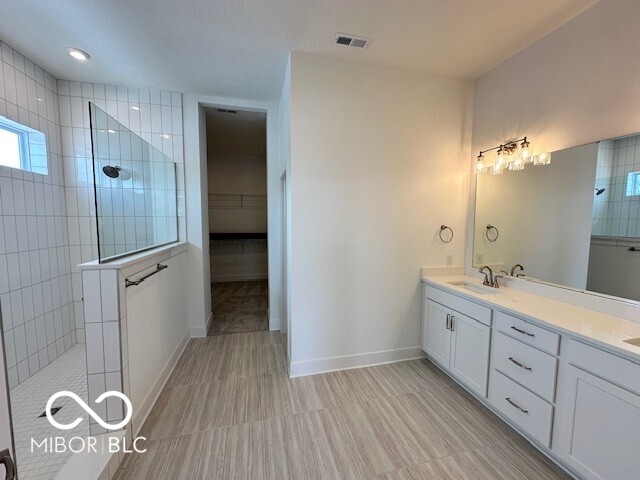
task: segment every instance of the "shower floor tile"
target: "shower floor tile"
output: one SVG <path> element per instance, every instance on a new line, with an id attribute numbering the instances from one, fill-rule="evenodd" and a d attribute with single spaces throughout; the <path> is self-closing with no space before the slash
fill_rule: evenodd
<path id="1" fill-rule="evenodd" d="M 31 452 L 31 438 L 39 443 L 47 437 L 79 437 L 86 438 L 89 434 L 88 423 L 86 419 L 75 428 L 67 431 L 59 430 L 52 426 L 46 417 L 39 417 L 45 410 L 46 403 L 51 395 L 62 390 L 67 390 L 75 393 L 87 403 L 87 393 L 86 360 L 84 344 L 78 344 L 34 375 L 10 391 L 17 468 L 21 480 L 44 480 L 53 479 L 60 470 L 71 454 L 70 452 L 61 453 L 45 452 L 43 448 L 34 447 Z M 54 403 L 53 407 L 63 407 L 53 416 L 57 421 L 64 424 L 70 423 L 78 417 L 86 418 L 86 413 L 71 398 L 63 397 Z M 74 444 L 74 449 L 79 447 Z"/>

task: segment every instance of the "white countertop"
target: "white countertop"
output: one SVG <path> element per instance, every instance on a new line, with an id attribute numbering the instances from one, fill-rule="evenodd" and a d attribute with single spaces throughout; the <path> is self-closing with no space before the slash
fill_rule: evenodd
<path id="1" fill-rule="evenodd" d="M 101 263 L 97 260 L 84 263 L 77 266 L 78 270 L 104 270 L 123 269 L 159 255 L 168 254 L 171 256 L 186 250 L 187 243 L 179 241 L 124 256 L 111 261 Z"/>
<path id="2" fill-rule="evenodd" d="M 482 285 L 481 281 L 473 277 L 462 275 L 440 276 L 422 276 L 422 281 L 485 305 L 543 324 L 557 331 L 581 338 L 624 356 L 636 362 L 640 362 L 640 347 L 625 343 L 625 339 L 640 338 L 640 324 L 632 321 L 528 293 L 502 286 L 493 294 L 480 294 L 452 284 L 449 282 L 466 282 Z"/>

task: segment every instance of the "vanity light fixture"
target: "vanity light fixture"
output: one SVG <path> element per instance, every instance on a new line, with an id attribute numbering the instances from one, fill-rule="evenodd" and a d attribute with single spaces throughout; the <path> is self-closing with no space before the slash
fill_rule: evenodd
<path id="1" fill-rule="evenodd" d="M 66 50 L 70 56 L 79 61 L 83 62 L 89 59 L 90 55 L 82 50 L 72 47 L 67 47 Z"/>
<path id="2" fill-rule="evenodd" d="M 520 139 L 513 140 L 495 147 L 480 151 L 474 170 L 476 174 L 487 172 L 493 175 L 498 175 L 503 173 L 505 168 L 511 171 L 516 171 L 523 170 L 528 162 L 537 165 L 546 165 L 550 163 L 550 154 L 546 153 L 542 153 L 538 155 L 533 155 L 531 149 L 531 145 L 526 136 Z M 497 149 L 497 156 L 493 165 L 486 165 L 484 154 Z"/>
<path id="3" fill-rule="evenodd" d="M 477 161 L 475 165 L 475 172 L 477 173 L 481 173 L 485 171 L 484 156 L 481 152 L 477 157 Z"/>

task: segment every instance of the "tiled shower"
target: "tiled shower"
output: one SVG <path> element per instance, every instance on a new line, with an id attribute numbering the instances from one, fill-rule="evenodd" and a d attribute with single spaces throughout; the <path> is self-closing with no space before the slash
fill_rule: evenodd
<path id="1" fill-rule="evenodd" d="M 26 385 L 30 378 L 49 365 L 48 372 L 55 372 L 53 362 L 76 345 L 85 343 L 82 276 L 76 265 L 98 259 L 98 246 L 93 177 L 91 134 L 89 122 L 89 102 L 93 103 L 175 162 L 177 174 L 179 231 L 184 235 L 184 185 L 181 93 L 58 80 L 4 43 L 0 43 L 0 116 L 46 133 L 48 171 L 46 175 L 0 166 L 0 301 L 8 381 L 11 391 L 21 383 L 32 392 L 38 385 Z M 56 471 L 46 471 L 42 477 L 35 474 L 20 478 L 52 478 Z M 86 370 L 86 354 L 73 356 L 83 361 L 82 369 Z M 109 357 L 109 345 L 104 344 L 103 355 Z M 21 452 L 17 445 L 17 461 L 20 466 Z M 32 382 L 38 382 L 42 375 L 34 377 Z M 50 383 L 42 389 L 52 388 Z"/>
<path id="2" fill-rule="evenodd" d="M 8 384 L 12 388 L 23 382 L 75 345 L 78 341 L 76 316 L 73 305 L 71 265 L 67 224 L 67 212 L 58 108 L 57 83 L 52 76 L 3 43 L 0 47 L 2 58 L 0 65 L 0 115 L 46 133 L 47 138 L 48 174 L 44 175 L 0 166 L 0 299 L 7 365 Z"/>

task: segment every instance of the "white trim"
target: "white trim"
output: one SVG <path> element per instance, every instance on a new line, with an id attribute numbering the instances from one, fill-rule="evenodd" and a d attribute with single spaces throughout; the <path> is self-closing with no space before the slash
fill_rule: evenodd
<path id="1" fill-rule="evenodd" d="M 189 340 L 189 335 L 187 333 L 179 343 L 174 351 L 167 361 L 161 372 L 158 376 L 153 386 L 141 404 L 134 413 L 131 426 L 133 437 L 136 437 L 151 411 L 183 352 Z"/>
<path id="2" fill-rule="evenodd" d="M 280 331 L 280 318 L 275 317 L 273 318 L 269 318 L 269 330 L 272 331 Z"/>
<path id="3" fill-rule="evenodd" d="M 204 326 L 200 325 L 196 326 L 190 326 L 189 331 L 190 338 L 199 338 L 206 337 L 210 327 L 213 320 L 213 313 L 211 312 L 208 317 L 204 323 Z"/>
<path id="4" fill-rule="evenodd" d="M 281 282 L 280 213 L 279 209 L 280 199 L 280 126 L 278 101 L 261 101 L 192 94 L 183 94 L 184 150 L 185 167 L 187 240 L 190 244 L 189 253 L 189 260 L 185 275 L 185 283 L 187 291 L 188 314 L 192 337 L 207 335 L 204 321 L 211 310 L 211 283 L 208 222 L 207 169 L 206 155 L 205 108 L 218 107 L 263 112 L 267 112 L 267 216 L 269 297 L 269 304 L 279 318 L 279 301 Z"/>
<path id="5" fill-rule="evenodd" d="M 427 357 L 420 346 L 397 349 L 342 356 L 295 362 L 290 365 L 289 377 L 291 378 L 334 371 L 365 367 L 423 358 Z"/>

